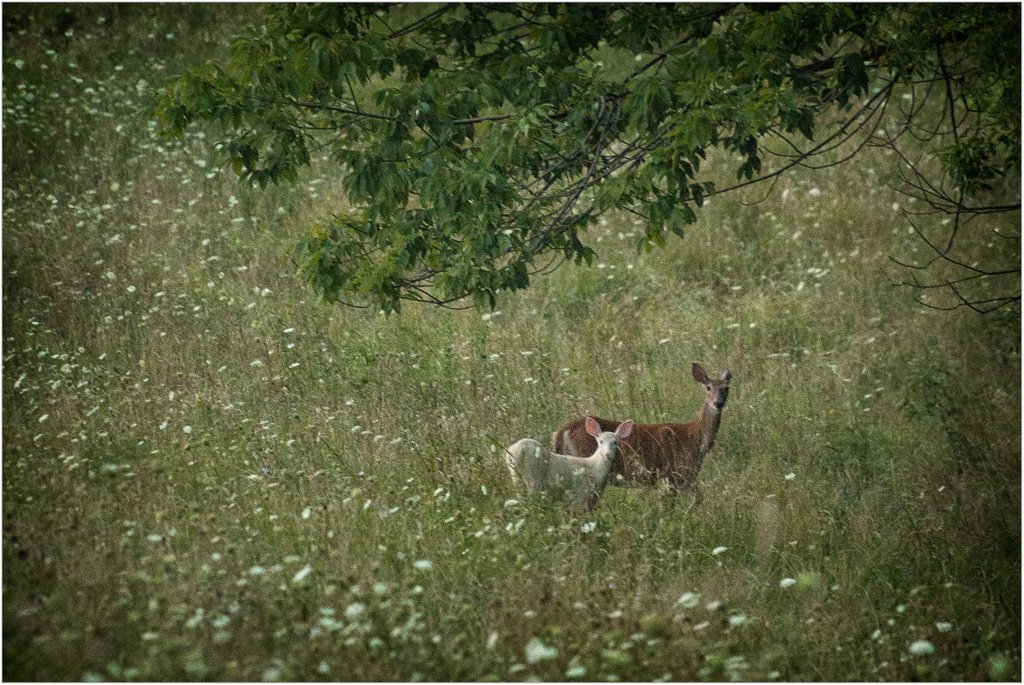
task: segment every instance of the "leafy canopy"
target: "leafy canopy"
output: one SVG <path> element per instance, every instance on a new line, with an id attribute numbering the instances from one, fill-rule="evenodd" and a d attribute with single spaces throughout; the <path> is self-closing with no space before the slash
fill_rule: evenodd
<path id="1" fill-rule="evenodd" d="M 357 301 L 396 311 L 403 299 L 447 304 L 470 296 L 478 307 L 494 306 L 496 292 L 526 288 L 533 274 L 595 257 L 578 236 L 604 212 L 615 208 L 643 216 L 645 229 L 637 247 L 649 249 L 693 221 L 704 199 L 719 190 L 700 176 L 708 149 L 719 147 L 736 160 L 737 186 L 773 177 L 792 165 L 808 165 L 852 138 L 894 145 L 904 131 L 930 142 L 942 164 L 936 195 L 926 199 L 942 212 L 972 211 L 971 197 L 989 190 L 993 179 L 1020 172 L 1020 5 L 674 4 L 589 4 L 275 5 L 265 7 L 261 24 L 237 37 L 229 65 L 210 64 L 182 75 L 168 90 L 159 109 L 166 132 L 179 135 L 195 119 L 220 122 L 226 160 L 242 178 L 260 185 L 296 180 L 298 169 L 324 153 L 338 164 L 349 206 L 326 226 L 315 226 L 300 244 L 304 272 L 325 301 Z M 926 96 L 902 113 L 902 131 L 878 131 L 896 92 L 930 83 Z M 766 152 L 784 160 L 771 174 L 761 170 Z"/>

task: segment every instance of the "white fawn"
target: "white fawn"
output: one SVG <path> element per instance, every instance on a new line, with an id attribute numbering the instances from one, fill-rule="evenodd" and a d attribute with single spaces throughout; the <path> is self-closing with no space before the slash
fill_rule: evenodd
<path id="1" fill-rule="evenodd" d="M 603 432 L 596 420 L 586 416 L 582 423 L 594 446 L 591 456 L 586 458 L 550 452 L 537 441 L 529 438 L 520 440 L 505 450 L 504 457 L 515 485 L 522 484 L 527 492 L 548 491 L 563 494 L 572 504 L 593 507 L 607 483 L 608 477 L 622 440 L 629 435 L 634 425 L 629 421 L 620 423 L 611 431 Z"/>
<path id="2" fill-rule="evenodd" d="M 731 372 L 727 368 L 718 379 L 711 379 L 699 363 L 693 363 L 692 370 L 693 378 L 703 385 L 706 393 L 705 400 L 696 418 L 687 423 L 639 424 L 632 426 L 632 436 L 622 442 L 622 458 L 613 463 L 611 483 L 617 485 L 654 484 L 665 478 L 674 495 L 680 488 L 692 492 L 695 498 L 690 507 L 699 506 L 703 500 L 698 480 L 699 473 L 705 456 L 712 447 L 720 425 L 721 413 L 728 395 Z M 573 455 L 593 451 L 595 442 L 584 428 L 584 418 L 573 420 L 552 434 L 552 449 L 557 452 Z M 596 418 L 602 431 L 616 430 L 619 421 Z M 591 417 L 586 417 L 586 422 L 592 421 Z"/>

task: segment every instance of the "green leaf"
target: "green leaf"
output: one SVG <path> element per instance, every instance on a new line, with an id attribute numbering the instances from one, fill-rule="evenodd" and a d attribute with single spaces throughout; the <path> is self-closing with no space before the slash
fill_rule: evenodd
<path id="1" fill-rule="evenodd" d="M 222 160 L 244 181 L 263 187 L 285 181 L 296 184 L 313 158 L 332 161 L 343 195 L 330 203 L 352 209 L 310 248 L 307 277 L 328 302 L 348 297 L 396 310 L 402 299 L 423 297 L 411 284 L 430 284 L 441 297 L 471 297 L 477 306 L 490 306 L 496 291 L 529 287 L 529 269 L 553 257 L 590 265 L 595 255 L 579 238 L 604 211 L 628 208 L 648 217 L 638 249 L 664 245 L 666 233 L 681 236 L 713 189 L 704 160 L 717 147 L 716 165 L 742 182 L 757 180 L 772 151 L 815 150 L 813 142 L 860 131 L 839 128 L 856 107 L 887 102 L 885 130 L 898 130 L 901 113 L 891 102 L 910 83 L 937 83 L 927 107 L 906 108 L 916 131 L 943 131 L 919 147 L 936 152 L 940 165 L 927 187 L 950 188 L 971 198 L 1014 184 L 1020 168 L 1020 63 L 1005 54 L 1019 43 L 1019 5 L 634 5 L 628 12 L 603 4 L 471 4 L 440 12 L 435 5 L 351 5 L 267 5 L 258 26 L 237 36 L 228 62 L 187 71 L 165 88 L 157 113 L 163 135 L 179 136 L 199 120 L 219 126 Z M 953 91 L 959 126 L 953 138 L 946 112 L 947 85 Z M 785 140 L 761 145 L 769 135 L 785 135 Z"/>

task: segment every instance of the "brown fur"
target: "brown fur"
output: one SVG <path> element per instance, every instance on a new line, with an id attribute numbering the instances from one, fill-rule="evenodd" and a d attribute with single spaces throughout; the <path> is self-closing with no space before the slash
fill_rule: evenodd
<path id="1" fill-rule="evenodd" d="M 664 478 L 675 493 L 679 488 L 692 492 L 695 497 L 694 505 L 699 505 L 703 499 L 699 486 L 698 477 L 705 455 L 714 443 L 728 391 L 731 374 L 727 369 L 719 379 L 710 379 L 702 367 L 695 363 L 692 368 L 693 377 L 705 387 L 705 401 L 695 419 L 687 423 L 634 424 L 631 435 L 621 441 L 621 458 L 612 463 L 609 484 L 614 485 L 654 484 Z M 586 433 L 585 416 L 571 421 L 552 434 L 552 451 L 564 454 L 591 454 L 596 447 L 596 441 Z M 621 422 L 595 417 L 602 431 L 614 431 Z"/>

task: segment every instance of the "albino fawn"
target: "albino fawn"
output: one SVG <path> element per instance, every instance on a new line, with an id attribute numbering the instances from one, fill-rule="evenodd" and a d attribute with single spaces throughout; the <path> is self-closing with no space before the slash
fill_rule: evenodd
<path id="1" fill-rule="evenodd" d="M 731 372 L 727 368 L 717 380 L 710 378 L 700 364 L 694 363 L 692 369 L 693 378 L 703 385 L 706 393 L 705 401 L 695 420 L 688 423 L 640 424 L 633 426 L 632 437 L 622 442 L 623 458 L 615 461 L 611 472 L 613 484 L 654 484 L 661 479 L 666 479 L 674 495 L 680 488 L 692 492 L 695 498 L 690 509 L 704 501 L 697 479 L 706 453 L 711 449 L 719 428 L 722 410 L 727 400 Z M 584 429 L 583 417 L 573 420 L 552 434 L 552 450 L 567 454 L 588 453 L 594 449 L 594 442 Z M 601 429 L 607 431 L 617 429 L 618 421 L 597 418 Z"/>
<path id="2" fill-rule="evenodd" d="M 633 425 L 630 420 L 617 425 L 613 432 L 602 432 L 598 422 L 589 417 L 585 417 L 584 426 L 586 433 L 590 435 L 595 446 L 592 455 L 586 458 L 551 453 L 534 439 L 522 439 L 505 450 L 505 460 L 514 484 L 522 483 L 527 492 L 537 492 L 548 490 L 565 494 L 566 498 L 576 505 L 584 504 L 593 507 L 607 483 L 608 476 L 620 446 L 621 440 L 630 434 Z"/>

